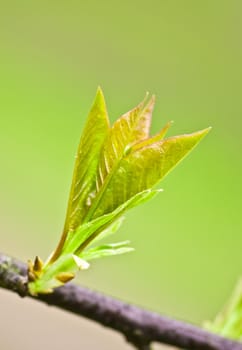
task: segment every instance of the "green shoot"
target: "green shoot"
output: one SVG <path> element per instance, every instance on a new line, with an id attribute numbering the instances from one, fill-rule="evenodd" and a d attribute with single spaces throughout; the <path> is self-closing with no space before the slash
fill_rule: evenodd
<path id="1" fill-rule="evenodd" d="M 122 116 L 110 127 L 106 106 L 103 94 L 99 87 L 84 129 L 77 152 L 66 217 L 63 232 L 59 243 L 56 249 L 44 264 L 38 256 L 33 263 L 29 261 L 29 290 L 31 294 L 48 293 L 72 279 L 79 270 L 89 268 L 88 261 L 100 257 L 125 253 L 133 250 L 127 242 L 97 246 L 91 246 L 100 239 L 117 231 L 122 221 L 123 214 L 129 209 L 150 199 L 160 191 L 152 188 L 178 164 L 199 142 L 208 133 L 210 128 L 190 134 L 164 138 L 171 124 L 169 122 L 157 135 L 149 137 L 150 124 L 155 101 L 154 96 L 146 103 L 146 99 L 133 109 Z"/>
<path id="2" fill-rule="evenodd" d="M 227 304 L 222 311 L 218 314 L 213 322 L 205 322 L 205 328 L 222 336 L 234 339 L 240 341 L 242 340 L 242 278 L 238 283 L 230 299 Z"/>

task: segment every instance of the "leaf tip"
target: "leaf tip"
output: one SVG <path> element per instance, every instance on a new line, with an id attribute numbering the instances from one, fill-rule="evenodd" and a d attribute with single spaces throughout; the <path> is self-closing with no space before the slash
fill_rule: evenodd
<path id="1" fill-rule="evenodd" d="M 98 104 L 103 105 L 106 107 L 105 102 L 104 94 L 100 86 L 99 85 L 96 92 L 95 101 L 94 99 L 94 104 Z"/>
<path id="2" fill-rule="evenodd" d="M 156 100 L 156 95 L 154 94 L 153 94 L 150 99 L 150 102 L 151 100 L 154 104 Z"/>
<path id="3" fill-rule="evenodd" d="M 200 140 L 208 134 L 212 128 L 211 125 L 210 127 L 200 130 L 194 133 L 196 136 L 198 140 Z"/>
<path id="4" fill-rule="evenodd" d="M 210 126 L 204 129 L 200 131 L 203 132 L 206 134 L 212 129 L 212 126 Z"/>
<path id="5" fill-rule="evenodd" d="M 147 90 L 143 99 L 139 104 L 138 107 L 142 108 L 140 109 L 142 110 L 144 108 L 147 103 L 149 103 L 148 99 L 150 94 Z"/>
<path id="6" fill-rule="evenodd" d="M 152 113 L 155 105 L 156 100 L 156 96 L 153 94 L 149 100 L 148 100 L 146 105 L 145 108 L 145 109 L 150 111 L 150 113 Z M 148 98 L 148 95 L 147 96 Z"/>
<path id="7" fill-rule="evenodd" d="M 104 94 L 102 89 L 100 85 L 98 85 L 96 95 L 104 96 Z"/>
<path id="8" fill-rule="evenodd" d="M 89 268 L 90 264 L 86 261 L 82 259 L 76 255 L 73 254 L 73 258 L 76 264 L 80 270 L 85 270 Z"/>

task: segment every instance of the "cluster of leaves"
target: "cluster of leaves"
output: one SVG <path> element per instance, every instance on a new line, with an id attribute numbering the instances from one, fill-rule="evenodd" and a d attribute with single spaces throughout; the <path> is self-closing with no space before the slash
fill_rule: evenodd
<path id="1" fill-rule="evenodd" d="M 95 246 L 98 240 L 117 231 L 122 221 L 123 214 L 129 209 L 152 198 L 161 190 L 152 189 L 172 168 L 180 162 L 209 131 L 208 129 L 189 134 L 166 138 L 163 138 L 170 126 L 170 122 L 155 136 L 149 136 L 149 132 L 154 104 L 154 97 L 147 101 L 146 99 L 133 109 L 122 116 L 110 127 L 103 92 L 99 88 L 95 100 L 88 117 L 80 142 L 77 154 L 64 229 L 60 242 L 56 249 L 44 264 L 37 256 L 34 263 L 29 262 L 29 292 L 35 295 L 39 293 L 49 293 L 55 288 L 71 280 L 79 269 L 86 269 L 89 265 L 88 261 L 104 256 L 114 255 L 128 252 L 132 250 L 128 242 Z"/>

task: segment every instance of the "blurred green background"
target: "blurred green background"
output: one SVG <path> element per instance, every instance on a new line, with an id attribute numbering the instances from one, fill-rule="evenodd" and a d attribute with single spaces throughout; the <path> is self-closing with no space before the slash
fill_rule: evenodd
<path id="1" fill-rule="evenodd" d="M 165 0 L 133 1 L 21 1 L 1 2 L 0 23 L 0 212 L 0 250 L 24 260 L 38 255 L 45 258 L 56 245 L 63 225 L 75 153 L 81 131 L 98 85 L 102 85 L 112 121 L 141 101 L 147 90 L 157 95 L 152 131 L 156 132 L 169 120 L 176 121 L 168 135 L 195 131 L 211 125 L 213 130 L 188 158 L 160 184 L 165 191 L 152 201 L 131 211 L 116 238 L 129 238 L 136 249 L 133 254 L 100 260 L 93 264 L 91 270 L 79 274 L 79 283 L 158 312 L 199 324 L 204 320 L 213 318 L 229 295 L 237 279 L 242 273 L 241 249 L 242 239 L 241 201 L 242 191 L 241 183 L 242 171 L 241 149 L 242 109 L 241 89 L 242 85 L 242 46 L 241 41 L 242 19 L 242 2 L 238 0 L 223 1 L 215 0 L 193 1 Z M 5 350 L 49 348 L 63 350 L 69 345 L 72 349 L 131 349 L 120 336 L 93 323 L 28 300 L 20 300 L 16 295 L 0 290 L 0 348 Z"/>

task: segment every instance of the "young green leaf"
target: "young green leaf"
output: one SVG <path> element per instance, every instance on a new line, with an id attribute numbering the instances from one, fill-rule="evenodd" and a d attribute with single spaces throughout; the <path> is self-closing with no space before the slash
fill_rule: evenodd
<path id="1" fill-rule="evenodd" d="M 106 197 L 106 194 L 109 190 L 109 184 L 113 177 L 115 177 L 117 171 L 121 160 L 128 154 L 130 149 L 134 144 L 143 140 L 148 137 L 152 113 L 154 106 L 154 97 L 152 97 L 146 106 L 144 101 L 135 108 L 122 116 L 116 121 L 110 130 L 104 142 L 100 158 L 97 172 L 95 188 L 93 190 L 89 198 L 90 203 L 90 207 L 84 220 L 86 222 L 91 220 L 94 216 L 95 211 L 99 207 L 99 203 Z M 117 207 L 131 197 L 127 196 L 124 200 L 117 203 L 114 203 L 110 211 Z M 102 215 L 107 212 L 100 212 L 100 215 Z M 142 190 L 138 192 L 144 191 Z"/>
<path id="2" fill-rule="evenodd" d="M 59 255 L 68 233 L 70 233 L 78 227 L 79 227 L 86 212 L 89 208 L 88 203 L 88 197 L 89 197 L 95 182 L 96 176 L 102 145 L 109 132 L 109 120 L 105 102 L 102 90 L 98 88 L 96 96 L 93 105 L 89 114 L 85 128 L 81 138 L 76 157 L 73 176 L 68 205 L 64 228 L 60 243 L 52 257 L 53 262 Z"/>
<path id="3" fill-rule="evenodd" d="M 130 252 L 135 250 L 127 245 L 131 242 L 127 241 L 123 241 L 125 242 L 121 242 L 113 244 L 108 244 L 89 249 L 89 250 L 82 252 L 80 255 L 81 258 L 88 261 L 90 260 L 97 259 L 101 257 L 108 256 L 117 255 Z"/>
<path id="4" fill-rule="evenodd" d="M 213 322 L 205 322 L 205 328 L 222 336 L 230 338 L 237 340 L 242 340 L 242 279 L 241 279 L 235 289 L 230 299 L 224 309 L 218 314 Z"/>
<path id="5" fill-rule="evenodd" d="M 208 133 L 209 129 L 207 129 L 191 134 L 173 137 L 156 142 L 152 144 L 147 143 L 144 147 L 139 148 L 135 147 L 134 152 L 131 146 L 130 152 L 122 157 L 115 169 L 113 169 L 113 175 L 106 186 L 105 191 L 99 199 L 98 205 L 95 209 L 93 216 L 95 218 L 114 209 L 116 207 L 136 194 L 154 186 L 158 182 L 176 165 L 189 153 L 204 136 Z"/>

